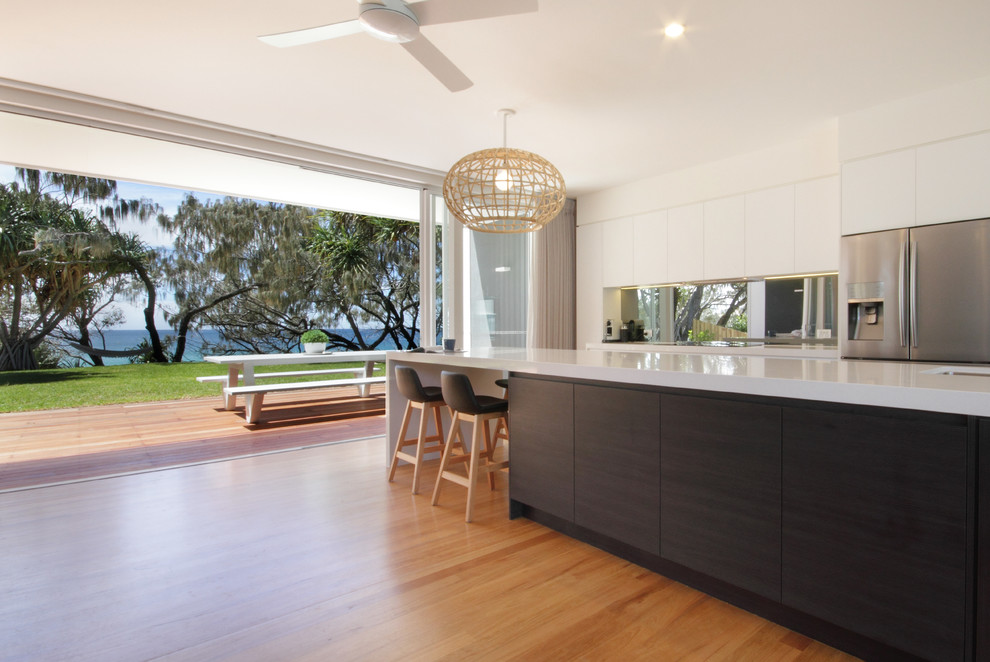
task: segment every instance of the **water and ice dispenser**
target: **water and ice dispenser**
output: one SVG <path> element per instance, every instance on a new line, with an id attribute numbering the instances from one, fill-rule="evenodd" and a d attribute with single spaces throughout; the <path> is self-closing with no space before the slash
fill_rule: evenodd
<path id="1" fill-rule="evenodd" d="M 848 283 L 848 340 L 884 340 L 884 308 L 883 283 L 875 282 L 873 283 Z"/>

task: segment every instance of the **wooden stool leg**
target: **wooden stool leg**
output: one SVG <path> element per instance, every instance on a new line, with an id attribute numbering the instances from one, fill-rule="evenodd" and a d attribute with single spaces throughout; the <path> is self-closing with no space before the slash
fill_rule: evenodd
<path id="1" fill-rule="evenodd" d="M 480 421 L 483 426 L 484 433 L 487 452 L 486 453 L 486 465 L 491 464 L 494 459 L 495 446 L 497 443 L 497 438 L 492 438 L 490 431 L 490 419 L 486 418 Z M 495 476 L 493 471 L 488 471 L 487 476 L 491 491 L 495 491 Z"/>
<path id="2" fill-rule="evenodd" d="M 421 468 L 423 463 L 424 448 L 429 418 L 425 405 L 420 411 L 419 431 L 416 446 L 414 472 L 412 488 L 412 494 L 418 494 L 419 488 Z"/>
<path id="3" fill-rule="evenodd" d="M 435 486 L 432 498 L 432 505 L 437 505 L 442 483 L 444 479 L 443 474 L 447 467 L 454 444 L 455 438 L 460 436 L 459 429 L 459 422 L 456 413 L 452 412 L 451 430 L 444 448 Z"/>
<path id="4" fill-rule="evenodd" d="M 485 435 L 487 438 L 487 422 L 483 419 L 479 420 L 479 417 L 474 417 L 472 432 L 471 452 L 468 476 L 468 491 L 465 522 L 471 522 L 472 520 L 474 495 L 480 457 L 480 445 L 482 440 L 479 428 L 479 424 L 485 426 Z"/>
<path id="5" fill-rule="evenodd" d="M 495 443 L 497 444 L 499 439 L 501 439 L 507 443 L 509 438 L 507 423 L 507 414 L 498 418 L 494 434 Z"/>
<path id="6" fill-rule="evenodd" d="M 431 407 L 433 413 L 436 433 L 439 438 L 439 446 L 437 450 L 443 450 L 445 447 L 445 442 L 442 427 L 442 417 L 439 405 Z"/>
<path id="7" fill-rule="evenodd" d="M 399 431 L 388 477 L 388 483 L 393 481 L 399 458 L 397 453 L 401 450 L 407 431 L 412 409 L 411 402 L 407 401 Z"/>

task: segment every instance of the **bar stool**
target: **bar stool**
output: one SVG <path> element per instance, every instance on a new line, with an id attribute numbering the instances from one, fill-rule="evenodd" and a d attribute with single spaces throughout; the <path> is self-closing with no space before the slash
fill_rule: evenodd
<path id="1" fill-rule="evenodd" d="M 399 391 L 407 400 L 387 480 L 393 482 L 399 458 L 414 465 L 412 488 L 412 494 L 418 494 L 419 490 L 421 467 L 424 455 L 429 452 L 444 450 L 445 446 L 442 428 L 441 408 L 447 406 L 440 387 L 432 386 L 424 387 L 416 371 L 410 367 L 398 365 L 395 369 L 395 376 Z M 406 435 L 413 409 L 418 409 L 420 413 L 418 436 L 406 439 Z M 435 427 L 435 434 L 427 435 L 429 421 L 431 412 Z M 416 444 L 415 455 L 402 450 L 405 446 Z M 435 445 L 426 446 L 434 441 Z"/>
<path id="2" fill-rule="evenodd" d="M 509 440 L 507 421 L 507 416 L 497 420 L 493 436 L 493 442 L 496 446 L 500 439 L 507 444 Z M 500 378 L 495 380 L 495 385 L 502 389 L 502 398 L 507 400 L 509 380 L 505 378 Z"/>
<path id="3" fill-rule="evenodd" d="M 494 461 L 495 444 L 490 434 L 489 421 L 493 419 L 505 420 L 508 409 L 508 401 L 502 398 L 476 395 L 468 377 L 460 373 L 442 371 L 441 376 L 441 385 L 443 397 L 452 411 L 452 421 L 433 495 L 432 504 L 437 505 L 443 481 L 447 480 L 466 487 L 468 491 L 465 521 L 471 523 L 475 488 L 479 473 L 487 473 L 491 490 L 495 487 L 494 472 L 508 467 L 508 460 Z M 472 423 L 472 430 L 470 451 L 453 457 L 454 439 L 461 421 Z M 468 462 L 467 477 L 447 469 L 451 462 Z M 483 433 L 484 452 L 481 447 Z"/>

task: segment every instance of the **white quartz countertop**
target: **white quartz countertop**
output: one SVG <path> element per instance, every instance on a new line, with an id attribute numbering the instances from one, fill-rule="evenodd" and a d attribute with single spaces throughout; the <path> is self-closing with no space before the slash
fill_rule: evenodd
<path id="1" fill-rule="evenodd" d="M 514 349 L 490 349 L 462 352 L 417 353 L 388 352 L 389 359 L 413 363 L 430 363 L 456 367 L 490 369 L 577 379 L 596 380 L 628 385 L 633 384 L 833 402 L 982 416 L 990 416 L 990 367 L 968 367 L 964 370 L 978 375 L 935 374 L 948 365 L 824 358 L 788 358 L 767 356 L 647 351 Z"/>

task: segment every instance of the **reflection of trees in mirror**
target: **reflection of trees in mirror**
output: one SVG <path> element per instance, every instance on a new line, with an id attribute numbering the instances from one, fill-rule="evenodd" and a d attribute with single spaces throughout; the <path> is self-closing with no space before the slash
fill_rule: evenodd
<path id="1" fill-rule="evenodd" d="M 730 282 L 698 285 L 689 285 L 676 288 L 674 297 L 675 311 L 675 338 L 678 340 L 701 339 L 689 337 L 695 319 L 720 327 L 724 327 L 743 332 L 747 330 L 747 304 L 748 282 Z"/>
<path id="2" fill-rule="evenodd" d="M 711 330 L 693 331 L 695 320 L 745 333 L 748 327 L 747 310 L 748 282 L 703 283 L 662 288 L 645 288 L 638 291 L 639 314 L 649 328 L 656 330 L 662 328 L 672 319 L 672 336 L 669 340 L 683 341 L 692 340 L 697 341 L 714 339 L 715 335 Z M 654 338 L 661 339 L 655 334 Z"/>

